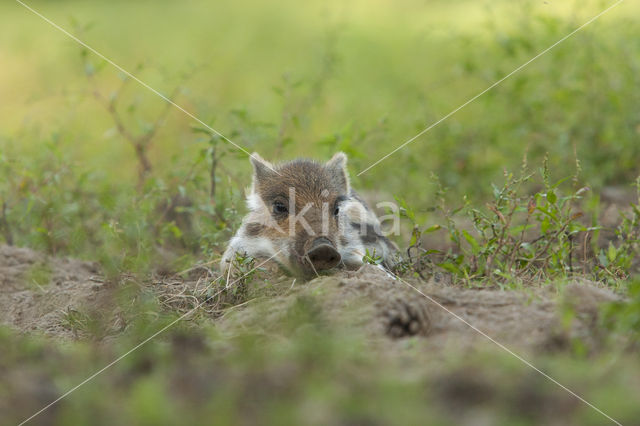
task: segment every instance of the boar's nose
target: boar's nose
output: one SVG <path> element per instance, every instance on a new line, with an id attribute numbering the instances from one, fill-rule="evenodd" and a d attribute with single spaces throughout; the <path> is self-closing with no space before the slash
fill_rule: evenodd
<path id="1" fill-rule="evenodd" d="M 321 237 L 315 240 L 307 253 L 308 258 L 316 270 L 327 270 L 337 266 L 341 259 L 341 256 L 332 243 L 327 238 Z"/>

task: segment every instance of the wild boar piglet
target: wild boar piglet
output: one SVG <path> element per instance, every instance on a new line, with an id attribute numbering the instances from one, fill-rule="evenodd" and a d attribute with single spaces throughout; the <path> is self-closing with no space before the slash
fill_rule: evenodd
<path id="1" fill-rule="evenodd" d="M 392 267 L 398 249 L 381 231 L 380 222 L 375 214 L 357 194 L 351 189 L 347 169 L 347 156 L 339 151 L 326 164 L 306 159 L 299 159 L 280 164 L 271 164 L 255 153 L 250 156 L 253 167 L 253 180 L 247 199 L 248 213 L 226 250 L 221 261 L 221 269 L 227 277 L 234 270 L 236 255 L 249 256 L 261 261 L 271 258 L 279 267 L 296 276 L 311 278 L 320 273 L 342 268 L 355 269 L 361 266 L 366 252 L 381 257 L 383 266 Z"/>

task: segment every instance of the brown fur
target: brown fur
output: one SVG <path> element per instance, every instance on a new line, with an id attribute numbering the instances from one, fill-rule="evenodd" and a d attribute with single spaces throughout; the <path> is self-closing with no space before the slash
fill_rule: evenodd
<path id="1" fill-rule="evenodd" d="M 289 188 L 295 188 L 295 212 L 300 215 L 307 204 L 313 206 L 302 215 L 315 235 L 310 235 L 307 229 L 298 222 L 294 225 L 296 238 L 295 249 L 291 254 L 293 263 L 303 262 L 302 258 L 309 248 L 314 236 L 323 236 L 327 238 L 336 246 L 338 231 L 337 221 L 327 221 L 328 229 L 323 233 L 322 226 L 323 203 L 329 214 L 333 211 L 336 201 L 341 197 L 347 197 L 350 190 L 345 170 L 346 160 L 343 153 L 338 153 L 328 163 L 322 164 L 306 159 L 300 159 L 274 167 L 256 155 L 252 156 L 252 163 L 254 167 L 254 189 L 270 211 L 277 201 L 289 206 Z M 290 225 L 290 215 L 273 216 L 282 232 L 275 228 L 264 227 L 260 231 L 260 235 L 273 239 L 287 235 Z"/>
<path id="2" fill-rule="evenodd" d="M 244 253 L 255 258 L 272 258 L 282 267 L 292 273 L 306 277 L 315 276 L 317 266 L 322 270 L 338 267 L 354 268 L 362 265 L 362 258 L 367 250 L 385 255 L 386 262 L 395 251 L 394 246 L 379 234 L 379 222 L 374 213 L 369 210 L 364 202 L 351 191 L 346 167 L 347 157 L 342 153 L 336 153 L 326 164 L 306 159 L 300 159 L 285 163 L 273 165 L 255 153 L 250 156 L 254 171 L 252 187 L 247 199 L 249 211 L 242 226 L 231 240 L 222 260 L 222 269 L 226 270 L 231 264 L 234 253 Z M 349 223 L 355 221 L 363 224 L 356 229 Z M 319 252 L 318 245 L 325 245 Z M 334 260 L 338 262 L 337 266 L 332 266 Z M 323 262 L 331 258 L 328 264 Z"/>

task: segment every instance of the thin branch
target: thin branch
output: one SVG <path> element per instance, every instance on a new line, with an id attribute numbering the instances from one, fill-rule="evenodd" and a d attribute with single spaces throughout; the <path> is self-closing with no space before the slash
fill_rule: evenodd
<path id="1" fill-rule="evenodd" d="M 6 212 L 7 206 L 6 201 L 3 201 L 2 206 L 0 218 L 0 225 L 2 225 L 4 237 L 7 245 L 12 246 L 14 243 L 12 232 L 8 221 Z"/>
<path id="2" fill-rule="evenodd" d="M 213 203 L 215 201 L 216 189 L 216 172 L 218 163 L 218 159 L 216 155 L 217 151 L 214 145 L 211 150 L 211 156 L 210 179 L 210 199 Z"/>
<path id="3" fill-rule="evenodd" d="M 128 78 L 123 79 L 117 90 L 108 98 L 100 91 L 93 75 L 88 73 L 87 77 L 93 87 L 92 94 L 106 110 L 111 117 L 116 127 L 117 132 L 126 140 L 129 142 L 134 150 L 138 163 L 138 189 L 141 189 L 147 177 L 152 172 L 152 165 L 148 155 L 148 149 L 151 142 L 164 122 L 171 108 L 171 104 L 180 92 L 182 86 L 178 85 L 169 96 L 170 102 L 166 102 L 165 107 L 147 131 L 139 135 L 135 135 L 127 126 L 121 116 L 118 110 L 118 101 L 122 92 L 130 79 Z"/>

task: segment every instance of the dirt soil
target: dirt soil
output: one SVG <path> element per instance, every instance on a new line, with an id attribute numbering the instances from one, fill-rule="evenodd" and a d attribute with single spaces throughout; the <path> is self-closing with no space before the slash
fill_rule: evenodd
<path id="1" fill-rule="evenodd" d="M 290 286 L 291 279 L 282 278 L 287 282 L 284 289 L 232 309 L 218 320 L 221 329 L 232 329 L 243 323 L 276 321 L 288 305 L 307 294 L 317 298 L 335 326 L 357 329 L 376 340 L 397 341 L 410 336 L 424 336 L 433 349 L 454 346 L 468 347 L 487 340 L 478 329 L 507 346 L 547 351 L 566 348 L 573 337 L 579 337 L 590 347 L 596 348 L 600 340 L 596 325 L 600 304 L 618 299 L 614 293 L 587 280 L 578 280 L 565 286 L 561 293 L 554 286 L 532 287 L 523 290 L 469 289 L 451 285 L 444 275 L 425 283 L 418 280 L 398 281 L 376 267 L 368 265 L 355 272 L 343 272 Z M 67 323 L 68 312 L 94 310 L 111 310 L 115 308 L 109 286 L 103 284 L 97 264 L 70 259 L 50 257 L 26 248 L 0 246 L 0 322 L 23 332 L 38 332 L 53 336 L 68 338 L 76 337 Z M 162 287 L 162 297 L 167 297 L 167 288 L 173 287 L 182 294 L 194 283 L 186 282 Z M 571 309 L 575 314 L 570 324 L 562 323 L 562 312 Z M 475 330 L 461 320 L 473 325 Z M 257 279 L 257 287 L 263 284 Z"/>
<path id="2" fill-rule="evenodd" d="M 547 352 L 569 348 L 573 338 L 579 337 L 589 350 L 598 350 L 603 337 L 597 325 L 601 304 L 619 299 L 617 295 L 593 282 L 585 280 L 576 280 L 568 284 L 559 292 L 555 286 L 531 287 L 523 290 L 469 289 L 451 285 L 445 277 L 425 282 L 418 280 L 397 280 L 376 267 L 368 265 L 355 272 L 344 272 L 328 277 L 321 277 L 268 301 L 261 301 L 261 310 L 245 306 L 220 320 L 220 328 L 234 328 L 275 322 L 299 297 L 312 296 L 318 299 L 334 327 L 348 327 L 365 335 L 368 340 L 382 343 L 385 353 L 408 337 L 415 336 L 423 338 L 426 350 L 444 355 L 454 348 L 458 353 L 489 341 L 480 331 L 508 347 L 537 352 Z M 562 318 L 567 309 L 573 312 L 573 319 L 568 323 Z"/>
<path id="3" fill-rule="evenodd" d="M 24 332 L 35 331 L 54 336 L 72 337 L 72 333 L 64 324 L 64 313 L 70 309 L 98 307 L 103 303 L 106 292 L 99 275 L 99 269 L 96 264 L 72 259 L 50 257 L 29 249 L 0 245 L 0 322 Z"/>

